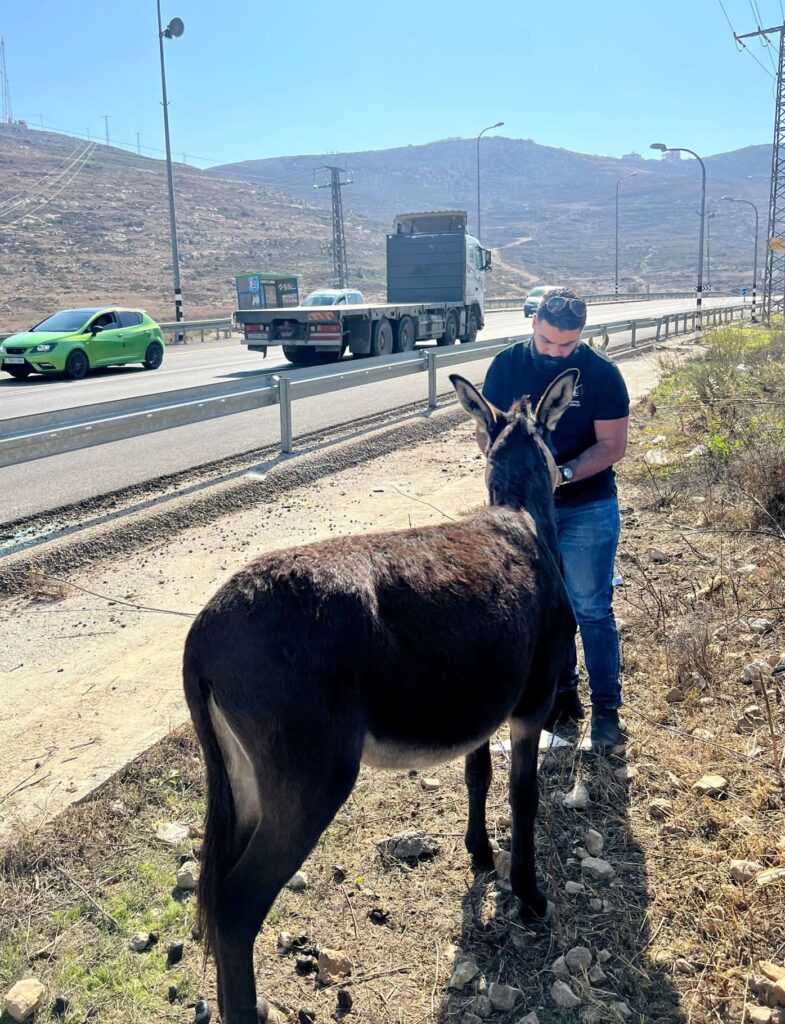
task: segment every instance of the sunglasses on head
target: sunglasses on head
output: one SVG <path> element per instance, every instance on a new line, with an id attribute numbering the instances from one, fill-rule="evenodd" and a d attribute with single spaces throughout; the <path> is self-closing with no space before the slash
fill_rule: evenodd
<path id="1" fill-rule="evenodd" d="M 556 314 L 562 311 L 568 306 L 572 314 L 578 318 L 582 318 L 586 316 L 587 308 L 585 301 L 577 298 L 569 299 L 566 297 L 557 295 L 549 298 L 545 301 L 544 306 L 547 311 L 551 313 Z"/>

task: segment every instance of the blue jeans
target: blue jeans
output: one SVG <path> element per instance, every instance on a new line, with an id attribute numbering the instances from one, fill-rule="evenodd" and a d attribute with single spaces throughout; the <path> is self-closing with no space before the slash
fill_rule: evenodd
<path id="1" fill-rule="evenodd" d="M 622 703 L 620 678 L 620 651 L 617 627 L 612 608 L 614 564 L 620 529 L 620 520 L 617 499 L 612 497 L 581 505 L 556 507 L 556 520 L 563 575 L 581 633 L 592 704 L 604 708 L 619 708 Z M 558 682 L 560 691 L 578 686 L 577 656 L 573 640 L 573 669 Z"/>

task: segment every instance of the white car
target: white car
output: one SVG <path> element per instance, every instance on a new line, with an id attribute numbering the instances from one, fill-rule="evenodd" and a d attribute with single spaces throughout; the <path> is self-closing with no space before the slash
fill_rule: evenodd
<path id="1" fill-rule="evenodd" d="M 364 304 L 365 300 L 363 295 L 360 291 L 351 289 L 319 289 L 308 294 L 301 304 L 305 306 L 322 306 L 342 304 L 353 305 Z"/>

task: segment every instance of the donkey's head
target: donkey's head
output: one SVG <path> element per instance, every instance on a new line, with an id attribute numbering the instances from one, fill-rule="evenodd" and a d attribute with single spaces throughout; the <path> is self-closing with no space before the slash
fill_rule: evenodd
<path id="1" fill-rule="evenodd" d="M 550 435 L 572 399 L 579 376 L 579 370 L 571 369 L 559 375 L 546 390 L 534 411 L 526 398 L 514 404 L 509 411 L 503 412 L 487 401 L 473 385 L 458 375 L 449 376 L 461 404 L 478 426 L 478 436 L 487 459 L 486 480 L 491 504 L 533 510 L 546 496 L 549 504 L 553 491 L 560 481 L 560 474 L 550 447 Z"/>

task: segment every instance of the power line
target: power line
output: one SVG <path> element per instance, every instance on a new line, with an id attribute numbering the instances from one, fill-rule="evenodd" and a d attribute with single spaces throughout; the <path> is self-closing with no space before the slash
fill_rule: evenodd
<path id="1" fill-rule="evenodd" d="M 70 176 L 61 184 L 60 188 L 47 197 L 31 210 L 27 210 L 14 219 L 1 224 L 0 227 L 6 229 L 34 215 L 64 191 L 76 178 L 84 168 L 89 160 L 92 153 L 95 148 L 95 144 L 86 147 L 80 158 L 80 162 L 74 167 Z"/>
<path id="2" fill-rule="evenodd" d="M 0 221 L 15 212 L 26 204 L 39 198 L 70 174 L 73 167 L 78 163 L 85 153 L 91 151 L 92 146 L 85 146 L 77 153 L 63 162 L 67 165 L 60 171 L 61 164 L 42 180 L 38 182 L 28 194 L 15 197 L 4 204 L 5 208 L 0 210 Z"/>

